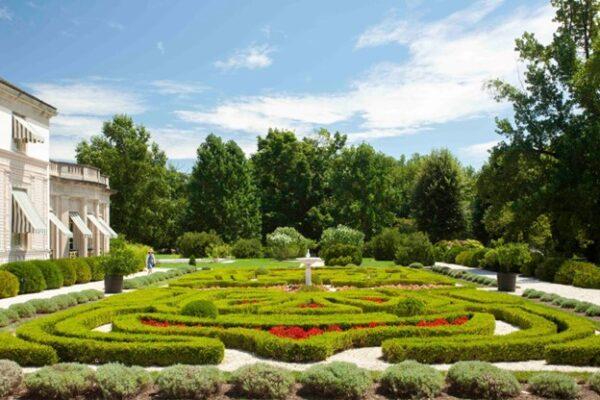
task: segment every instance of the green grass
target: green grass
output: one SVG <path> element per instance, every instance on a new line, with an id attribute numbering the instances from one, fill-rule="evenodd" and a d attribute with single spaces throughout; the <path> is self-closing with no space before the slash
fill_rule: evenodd
<path id="1" fill-rule="evenodd" d="M 256 269 L 260 267 L 269 268 L 292 268 L 300 266 L 300 262 L 293 260 L 287 260 L 281 261 L 270 258 L 257 258 L 253 259 L 234 259 L 233 262 L 217 263 L 210 261 L 202 261 L 197 259 L 197 268 L 208 267 L 215 269 Z M 360 267 L 392 267 L 395 265 L 393 261 L 378 261 L 372 258 L 364 258 Z M 159 264 L 158 268 L 177 268 L 188 264 L 186 263 L 176 264 Z M 178 257 L 164 257 L 161 259 L 174 259 Z M 159 261 L 162 257 L 158 257 Z"/>
<path id="2" fill-rule="evenodd" d="M 155 256 L 157 260 L 166 259 L 176 259 L 181 258 L 181 255 L 177 254 L 156 254 Z"/>

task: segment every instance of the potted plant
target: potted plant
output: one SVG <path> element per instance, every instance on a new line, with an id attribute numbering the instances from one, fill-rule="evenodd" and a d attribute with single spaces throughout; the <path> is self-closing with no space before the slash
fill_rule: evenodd
<path id="1" fill-rule="evenodd" d="M 102 267 L 105 273 L 105 293 L 121 293 L 123 289 L 123 277 L 137 271 L 137 262 L 134 251 L 131 249 L 124 243 L 116 243 L 111 249 L 111 251 L 108 256 L 103 257 L 102 263 Z"/>
<path id="2" fill-rule="evenodd" d="M 497 262 L 498 268 L 497 273 L 498 291 L 513 292 L 516 290 L 516 278 L 522 267 L 531 261 L 531 256 L 529 248 L 526 244 L 518 243 L 511 243 L 501 246 L 496 249 L 497 255 Z"/>

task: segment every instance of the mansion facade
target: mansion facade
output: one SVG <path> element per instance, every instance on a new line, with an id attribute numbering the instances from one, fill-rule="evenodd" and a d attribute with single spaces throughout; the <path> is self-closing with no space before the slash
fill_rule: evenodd
<path id="1" fill-rule="evenodd" d="M 51 161 L 49 157 L 50 119 L 58 114 L 56 108 L 0 78 L 0 264 L 10 261 L 100 255 L 109 251 L 109 239 L 118 236 L 110 226 L 110 189 L 108 177 L 102 175 L 97 168 L 65 162 Z"/>

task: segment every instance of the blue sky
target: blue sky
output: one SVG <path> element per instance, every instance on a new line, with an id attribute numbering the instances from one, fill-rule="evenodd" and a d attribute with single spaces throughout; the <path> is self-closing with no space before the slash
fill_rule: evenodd
<path id="1" fill-rule="evenodd" d="M 487 0 L 305 1 L 82 1 L 0 0 L 0 75 L 56 106 L 60 114 L 52 120 L 52 157 L 72 160 L 76 143 L 100 132 L 102 122 L 116 113 L 130 113 L 138 123 L 144 124 L 172 160 L 185 168 L 206 135 L 212 132 L 237 141 L 248 154 L 254 152 L 257 135 L 264 135 L 269 127 L 291 129 L 301 136 L 313 134 L 320 126 L 348 134 L 351 143 L 367 142 L 383 152 L 395 156 L 429 152 L 433 148 L 448 147 L 466 164 L 480 167 L 490 147 L 500 138 L 494 132 L 494 116 L 510 116 L 510 105 L 495 103 L 483 86 L 486 80 L 498 77 L 517 83 L 523 70 L 514 51 L 514 39 L 527 29 L 546 41 L 551 38 L 553 13 L 548 1 Z"/>

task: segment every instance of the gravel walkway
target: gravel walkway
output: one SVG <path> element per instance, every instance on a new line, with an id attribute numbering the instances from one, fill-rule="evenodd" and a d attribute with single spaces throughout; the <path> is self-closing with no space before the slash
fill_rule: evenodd
<path id="1" fill-rule="evenodd" d="M 549 293 L 554 293 L 567 298 L 586 301 L 600 306 L 600 290 L 596 289 L 588 289 L 571 286 L 541 281 L 535 278 L 519 275 L 517 278 L 517 291 L 509 294 L 520 295 L 527 289 L 533 289 Z M 455 264 L 436 262 L 436 265 L 443 266 L 458 270 L 467 270 L 472 273 L 496 279 L 496 273 L 489 271 L 476 268 L 472 268 Z M 488 290 L 496 290 L 492 288 Z"/>
<path id="2" fill-rule="evenodd" d="M 14 304 L 23 303 L 33 299 L 44 299 L 63 294 L 67 294 L 77 292 L 84 290 L 93 289 L 101 291 L 104 291 L 104 281 L 98 281 L 96 282 L 92 282 L 64 287 L 58 289 L 46 290 L 38 293 L 24 294 L 8 298 L 0 299 L 0 308 L 7 308 Z M 127 276 L 126 279 L 147 275 L 147 272 L 143 271 Z M 166 271 L 166 269 L 162 269 L 162 271 Z"/>

